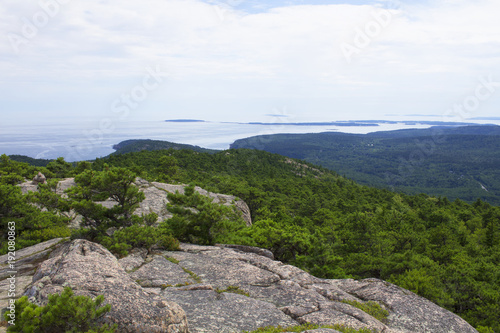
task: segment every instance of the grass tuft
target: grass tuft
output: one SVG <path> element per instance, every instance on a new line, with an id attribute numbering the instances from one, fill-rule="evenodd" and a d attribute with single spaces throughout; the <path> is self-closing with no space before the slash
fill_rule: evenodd
<path id="1" fill-rule="evenodd" d="M 171 262 L 175 264 L 179 264 L 180 262 L 180 261 L 172 257 L 164 256 L 164 258 Z"/>
<path id="2" fill-rule="evenodd" d="M 233 285 L 226 287 L 225 289 L 221 289 L 217 288 L 215 291 L 220 294 L 221 293 L 227 292 L 228 293 L 233 293 L 243 295 L 248 297 L 250 296 L 249 293 L 246 292 L 237 286 L 231 286 Z"/>
<path id="3" fill-rule="evenodd" d="M 271 333 L 292 332 L 302 332 L 308 330 L 323 328 L 328 328 L 336 330 L 343 333 L 376 333 L 376 331 L 363 328 L 361 329 L 355 329 L 342 325 L 317 325 L 308 323 L 299 326 L 287 327 L 285 328 L 280 326 L 276 327 L 271 326 L 259 328 L 256 330 L 250 332 L 246 331 L 243 333 Z"/>
<path id="4" fill-rule="evenodd" d="M 183 267 L 181 267 L 184 271 L 185 272 L 191 276 L 191 278 L 193 278 L 194 279 L 196 283 L 201 283 L 202 281 L 202 279 L 197 275 L 193 272 Z"/>
<path id="5" fill-rule="evenodd" d="M 345 303 L 351 305 L 361 310 L 370 315 L 376 319 L 386 324 L 389 313 L 387 310 L 383 309 L 379 303 L 373 301 L 369 301 L 365 303 L 355 301 L 343 300 L 340 302 Z"/>

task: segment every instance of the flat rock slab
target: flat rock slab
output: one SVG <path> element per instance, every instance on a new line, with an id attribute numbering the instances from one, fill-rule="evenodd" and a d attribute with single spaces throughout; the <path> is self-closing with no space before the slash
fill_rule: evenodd
<path id="1" fill-rule="evenodd" d="M 233 333 L 245 331 L 252 331 L 259 327 L 268 326 L 276 326 L 280 325 L 284 327 L 299 325 L 298 323 L 271 304 L 238 294 L 226 293 L 220 293 L 210 290 L 197 290 L 189 291 L 175 290 L 172 288 L 167 288 L 162 292 L 162 296 L 179 304 L 184 310 L 188 316 L 189 329 L 191 333 Z"/>
<path id="2" fill-rule="evenodd" d="M 310 289 L 303 288 L 298 284 L 289 280 L 280 280 L 279 282 L 267 287 L 253 286 L 254 285 L 246 286 L 242 286 L 242 289 L 249 293 L 251 297 L 272 303 L 273 304 L 278 307 L 283 307 L 294 306 L 308 309 L 313 308 L 318 310 L 320 304 L 328 302 L 328 299 L 327 299 L 315 291 Z"/>
<path id="3" fill-rule="evenodd" d="M 298 321 L 302 323 L 312 323 L 320 325 L 333 325 L 338 324 L 350 327 L 356 329 L 369 329 L 374 330 L 377 332 L 387 332 L 389 329 L 382 323 L 366 313 L 348 304 L 337 302 L 329 302 L 321 305 L 319 311 L 304 315 L 298 318 Z"/>
<path id="4" fill-rule="evenodd" d="M 133 249 L 127 257 L 119 259 L 118 261 L 119 263 L 126 272 L 130 273 L 135 271 L 141 267 L 145 262 L 146 256 L 147 258 L 147 250 L 145 249 Z"/>
<path id="5" fill-rule="evenodd" d="M 270 251 L 269 250 L 251 246 L 242 245 L 222 244 L 221 245 L 217 245 L 218 247 L 229 248 L 237 250 L 246 253 L 254 253 L 268 258 L 274 260 L 274 254 Z"/>
<path id="6" fill-rule="evenodd" d="M 409 291 L 387 282 L 376 279 L 367 279 L 359 281 L 349 279 L 345 280 L 333 280 L 332 284 L 345 291 L 363 300 L 369 300 L 378 302 L 385 305 L 389 309 L 390 313 L 387 325 L 397 332 L 421 332 L 444 333 L 456 332 L 465 333 L 472 333 L 477 331 L 460 317 Z"/>
<path id="7" fill-rule="evenodd" d="M 166 252 L 165 255 L 174 258 L 179 261 L 179 265 L 193 272 L 204 282 L 219 288 L 223 289 L 229 286 L 244 286 L 248 285 L 259 286 L 269 286 L 280 281 L 279 275 L 273 273 L 259 268 L 253 265 L 239 259 L 240 254 L 230 249 L 223 250 L 219 248 L 215 248 L 211 251 L 204 251 L 199 253 L 181 252 Z M 248 254 L 241 254 L 242 256 Z"/>
<path id="8" fill-rule="evenodd" d="M 341 324 L 358 329 L 365 328 L 378 332 L 390 333 L 429 332 L 447 333 L 454 332 L 478 332 L 459 317 L 408 291 L 383 281 L 373 279 L 360 281 L 348 280 L 329 280 L 316 278 L 298 268 L 273 260 L 263 252 L 259 255 L 259 251 L 246 251 L 244 247 L 221 246 L 200 246 L 181 243 L 181 251 L 161 253 L 163 255 L 174 258 L 178 261 L 178 265 L 195 273 L 203 284 L 211 286 L 213 290 L 197 291 L 193 290 L 189 292 L 173 288 L 164 289 L 161 294 L 176 299 L 187 312 L 196 311 L 190 308 L 194 302 L 206 311 L 212 313 L 208 305 L 214 298 L 214 290 L 220 290 L 232 285 L 249 294 L 248 302 L 259 301 L 267 305 L 271 314 L 278 310 L 282 312 L 295 322 L 328 325 Z M 383 323 L 357 308 L 341 302 L 345 300 L 360 302 L 376 301 L 390 312 L 388 320 Z M 198 332 L 212 332 L 214 328 L 210 326 L 218 320 L 216 316 L 208 316 L 203 321 L 191 316 L 196 323 L 193 327 Z M 260 326 L 254 325 L 249 330 L 254 330 Z"/>
<path id="9" fill-rule="evenodd" d="M 171 262 L 162 256 L 155 256 L 150 262 L 143 265 L 137 270 L 130 274 L 131 278 L 141 285 L 143 287 L 162 287 L 164 288 L 182 284 L 186 285 L 196 283 L 192 276 L 183 270 L 181 266 Z"/>

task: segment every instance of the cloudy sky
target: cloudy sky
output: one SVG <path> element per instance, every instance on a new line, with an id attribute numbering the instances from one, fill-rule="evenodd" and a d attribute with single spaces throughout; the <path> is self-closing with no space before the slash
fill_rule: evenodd
<path id="1" fill-rule="evenodd" d="M 280 0 L 276 1 L 244 0 L 48 0 L 33 1 L 2 0 L 0 4 L 0 107 L 4 124 L 25 122 L 66 121 L 117 117 L 125 121 L 188 118 L 218 121 L 273 121 L 284 118 L 300 121 L 326 121 L 356 119 L 382 119 L 412 116 L 434 120 L 445 117 L 457 119 L 500 116 L 500 56 L 500 0 L 375 1 Z"/>

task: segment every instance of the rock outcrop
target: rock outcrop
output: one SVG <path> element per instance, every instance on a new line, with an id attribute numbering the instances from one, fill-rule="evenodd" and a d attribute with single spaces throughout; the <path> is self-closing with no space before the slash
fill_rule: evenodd
<path id="1" fill-rule="evenodd" d="M 166 194 L 178 192 L 183 194 L 185 185 L 175 185 L 156 182 L 149 182 L 141 178 L 137 178 L 135 184 L 145 195 L 145 200 L 142 201 L 134 213 L 136 215 L 148 214 L 153 212 L 158 215 L 158 220 L 160 221 L 173 217 L 167 210 L 165 205 L 169 202 Z M 214 203 L 229 206 L 234 206 L 239 211 L 247 226 L 252 224 L 251 214 L 248 205 L 242 200 L 234 196 L 209 192 L 199 187 L 195 187 L 195 191 L 205 196 L 212 198 Z M 67 178 L 60 181 L 55 192 L 61 196 L 65 196 L 65 191 L 70 188 L 76 185 L 74 178 Z M 38 176 L 31 182 L 26 182 L 19 185 L 25 194 L 31 191 L 37 191 L 37 185 L 42 182 L 35 182 Z M 112 207 L 117 203 L 111 200 L 108 200 L 100 203 L 108 209 Z M 75 219 L 80 220 L 77 216 Z"/>
<path id="2" fill-rule="evenodd" d="M 23 293 L 25 289 L 32 281 L 32 277 L 38 265 L 47 259 L 56 246 L 64 240 L 61 238 L 57 238 L 17 251 L 15 265 L 16 277 L 15 284 L 16 288 L 15 293 L 19 298 Z M 0 309 L 7 307 L 9 299 L 9 281 L 7 280 L 12 274 L 12 270 L 8 265 L 8 254 L 0 256 Z"/>
<path id="3" fill-rule="evenodd" d="M 180 252 L 164 252 L 160 255 L 170 258 L 185 270 L 198 277 L 198 284 L 181 287 L 169 287 L 155 291 L 166 298 L 177 303 L 186 310 L 191 332 L 240 332 L 251 327 L 280 324 L 284 326 L 308 323 L 323 325 L 341 324 L 355 328 L 366 328 L 385 333 L 428 332 L 438 333 L 453 332 L 477 332 L 467 322 L 452 313 L 413 293 L 381 280 L 369 279 L 360 281 L 348 280 L 327 280 L 317 278 L 297 268 L 254 253 L 222 246 L 212 247 L 182 244 Z M 387 320 L 382 322 L 353 306 L 342 302 L 344 300 L 361 302 L 374 301 L 390 312 Z M 241 299 L 246 297 L 249 310 L 253 315 L 235 320 L 231 310 L 241 308 Z M 225 290 L 242 291 L 248 295 L 227 296 L 216 298 L 214 294 Z M 218 325 L 211 318 L 227 318 Z M 259 321 L 252 316 L 260 318 L 273 317 L 267 322 Z M 255 300 L 268 304 L 254 308 Z M 199 307 L 204 311 L 194 311 Z M 280 316 L 285 313 L 288 318 Z"/>
<path id="4" fill-rule="evenodd" d="M 105 302 L 113 305 L 111 311 L 102 319 L 105 323 L 118 324 L 118 332 L 133 332 L 154 333 L 152 332 L 184 333 L 188 332 L 185 312 L 178 305 L 156 295 L 151 294 L 134 282 L 119 264 L 117 260 L 110 252 L 100 245 L 84 240 L 77 240 L 66 243 L 52 253 L 50 257 L 39 266 L 33 278 L 33 282 L 24 293 L 36 304 L 47 304 L 49 294 L 62 292 L 65 286 L 71 286 L 76 295 L 95 297 L 101 294 L 105 296 Z"/>
<path id="5" fill-rule="evenodd" d="M 57 244 L 60 240 L 55 240 L 51 243 L 39 244 L 38 249 L 26 249 L 25 266 L 29 266 L 29 258 L 33 258 L 33 263 L 40 263 L 25 294 L 40 303 L 44 303 L 49 293 L 60 292 L 66 284 L 74 288 L 75 293 L 91 296 L 102 294 L 113 307 L 106 320 L 113 323 L 120 323 L 120 332 L 184 332 L 201 333 L 250 331 L 263 326 L 290 326 L 308 323 L 323 325 L 339 324 L 357 328 L 367 328 L 376 332 L 391 333 L 427 332 L 440 333 L 472 333 L 477 331 L 456 315 L 409 291 L 378 279 L 354 280 L 335 280 L 319 279 L 295 267 L 273 260 L 267 251 L 249 247 L 220 245 L 216 246 L 200 246 L 181 243 L 181 251 L 164 251 L 147 255 L 147 251 L 136 249 L 127 257 L 118 260 L 100 245 L 81 240 Z M 375 318 L 344 301 L 363 303 L 370 301 L 376 302 L 390 313 L 385 320 Z M 306 331 L 313 333 L 335 333 L 331 328 Z M 33 269 L 27 269 L 25 278 L 33 274 Z M 44 252 L 42 263 L 36 254 Z M 48 259 L 47 251 L 53 251 Z"/>

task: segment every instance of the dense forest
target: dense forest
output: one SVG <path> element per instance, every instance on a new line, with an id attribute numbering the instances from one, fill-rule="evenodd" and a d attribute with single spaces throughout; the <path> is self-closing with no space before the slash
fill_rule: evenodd
<path id="1" fill-rule="evenodd" d="M 68 163 L 61 158 L 40 167 L 14 161 L 3 155 L 0 160 L 0 231 L 4 254 L 8 220 L 17 222 L 18 246 L 28 246 L 51 238 L 65 236 L 90 239 L 100 242 L 119 256 L 123 256 L 133 246 L 176 248 L 178 240 L 203 244 L 236 243 L 263 247 L 272 251 L 277 259 L 297 266 L 321 278 L 381 278 L 413 291 L 460 315 L 483 333 L 500 331 L 500 208 L 477 199 L 471 203 L 423 194 L 409 195 L 361 185 L 323 167 L 268 152 L 244 149 L 234 149 L 210 154 L 189 150 L 170 149 L 113 155 L 90 162 Z M 173 218 L 155 225 L 155 216 L 134 217 L 130 214 L 141 200 L 141 194 L 132 184 L 136 175 L 148 180 L 197 185 L 211 191 L 234 195 L 246 201 L 252 212 L 253 226 L 247 227 L 233 211 L 214 204 L 198 195 L 189 186 L 184 195 L 169 195 L 170 203 L 166 208 L 174 214 Z M 38 193 L 23 195 L 17 184 L 36 175 L 40 171 L 49 178 L 48 185 L 40 185 Z M 69 191 L 66 200 L 54 194 L 55 179 L 74 176 L 77 186 Z M 68 213 L 71 208 L 83 216 L 83 229 L 70 229 Z M 96 202 L 113 197 L 118 205 L 108 210 Z M 104 232 L 110 227 L 121 228 L 111 237 Z M 42 211 L 33 204 L 47 209 Z"/>
<path id="2" fill-rule="evenodd" d="M 487 126 L 440 127 L 426 129 L 413 129 L 384 132 L 378 132 L 362 135 L 329 132 L 316 134 L 281 134 L 260 136 L 238 140 L 230 147 L 235 148 L 245 148 L 262 150 L 304 160 L 327 168 L 356 181 L 361 184 L 383 188 L 408 194 L 425 193 L 436 196 L 445 196 L 451 200 L 458 198 L 471 203 L 479 198 L 492 204 L 500 205 L 500 126 L 485 125 Z"/>

